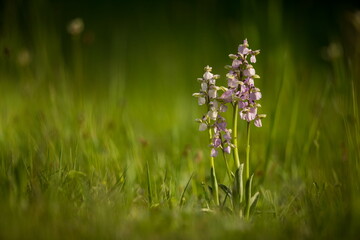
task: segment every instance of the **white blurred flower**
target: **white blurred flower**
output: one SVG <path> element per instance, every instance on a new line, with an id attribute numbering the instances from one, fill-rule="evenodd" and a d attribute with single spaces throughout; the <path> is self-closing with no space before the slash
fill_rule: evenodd
<path id="1" fill-rule="evenodd" d="M 78 35 L 82 33 L 84 29 L 84 23 L 82 19 L 80 18 L 75 18 L 69 23 L 67 29 L 70 34 L 74 36 Z"/>

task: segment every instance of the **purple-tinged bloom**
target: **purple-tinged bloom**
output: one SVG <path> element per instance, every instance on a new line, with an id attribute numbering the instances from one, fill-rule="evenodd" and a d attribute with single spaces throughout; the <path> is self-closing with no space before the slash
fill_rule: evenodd
<path id="1" fill-rule="evenodd" d="M 250 98 L 248 98 L 252 101 L 258 100 L 261 99 L 262 95 L 261 96 L 261 92 L 254 92 L 250 93 Z"/>
<path id="2" fill-rule="evenodd" d="M 256 127 L 262 127 L 262 123 L 261 119 L 257 118 L 259 119 L 255 119 L 254 124 Z"/>
<path id="3" fill-rule="evenodd" d="M 239 68 L 242 63 L 243 62 L 237 59 L 236 59 L 234 60 L 233 60 L 232 64 L 232 68 L 235 68 L 233 69 L 238 68 Z"/>
<path id="4" fill-rule="evenodd" d="M 252 121 L 256 118 L 257 112 L 257 108 L 246 108 L 246 109 L 240 112 L 240 115 L 241 119 L 246 120 L 248 122 Z"/>
<path id="5" fill-rule="evenodd" d="M 248 106 L 248 102 L 246 101 L 239 101 L 238 106 L 240 109 L 243 109 L 247 107 Z"/>
<path id="6" fill-rule="evenodd" d="M 227 130 L 226 132 L 225 130 L 225 134 L 223 136 L 226 141 L 231 141 L 231 131 Z"/>
<path id="7" fill-rule="evenodd" d="M 255 55 L 252 55 L 250 58 L 250 62 L 252 63 L 256 63 L 256 59 Z"/>
<path id="8" fill-rule="evenodd" d="M 248 54 L 250 51 L 248 48 L 248 43 L 246 38 L 243 42 L 243 44 L 240 44 L 238 48 L 238 53 L 244 55 Z"/>
<path id="9" fill-rule="evenodd" d="M 199 131 L 204 131 L 210 129 L 213 133 L 211 141 L 211 156 L 215 158 L 218 154 L 218 149 L 221 148 L 225 153 L 230 153 L 231 149 L 231 130 L 226 128 L 226 120 L 219 113 L 227 111 L 227 107 L 224 103 L 224 96 L 231 103 L 234 93 L 234 88 L 229 91 L 225 88 L 216 86 L 216 79 L 219 78 L 219 75 L 215 75 L 211 73 L 212 68 L 206 65 L 205 72 L 202 78 L 197 78 L 201 85 L 200 93 L 194 93 L 193 96 L 197 97 L 199 105 L 204 105 L 206 104 L 208 108 L 208 112 L 204 115 L 202 119 L 197 119 L 198 122 L 200 122 Z M 238 82 L 236 79 L 236 73 L 232 72 L 226 77 L 235 79 L 235 83 L 234 85 L 238 86 Z M 220 98 L 216 95 L 218 90 L 225 91 Z M 219 99 L 222 102 L 218 102 Z"/>
<path id="10" fill-rule="evenodd" d="M 221 99 L 225 102 L 231 102 L 233 97 L 234 91 L 233 89 L 230 89 L 228 90 L 221 95 L 220 98 Z"/>
<path id="11" fill-rule="evenodd" d="M 246 87 L 244 91 L 241 91 L 241 95 L 240 98 L 242 101 L 246 101 L 249 100 L 249 92 L 247 88 Z"/>
<path id="12" fill-rule="evenodd" d="M 239 84 L 237 79 L 233 78 L 228 78 L 228 86 L 231 88 L 236 88 L 238 85 Z"/>
<path id="13" fill-rule="evenodd" d="M 251 67 L 246 69 L 243 71 L 244 76 L 249 77 L 251 77 L 255 75 L 255 69 Z"/>
<path id="14" fill-rule="evenodd" d="M 223 122 L 217 123 L 217 127 L 219 130 L 224 131 L 226 130 L 227 123 L 224 121 Z"/>
<path id="15" fill-rule="evenodd" d="M 230 146 L 226 146 L 224 149 L 224 152 L 228 154 L 232 153 L 231 152 L 231 147 Z"/>
<path id="16" fill-rule="evenodd" d="M 248 94 L 249 88 L 250 90 L 249 86 L 248 86 L 244 84 L 240 86 L 240 93 L 243 94 Z"/>
<path id="17" fill-rule="evenodd" d="M 224 118 L 219 115 L 217 119 L 215 124 L 213 125 L 214 133 L 211 143 L 211 145 L 214 150 L 214 155 L 216 149 L 216 152 L 218 148 L 221 148 L 225 153 L 229 153 L 232 151 L 224 146 L 232 146 L 231 143 L 231 130 L 227 129 L 226 126 L 227 124 L 225 118 Z"/>
<path id="18" fill-rule="evenodd" d="M 214 148 L 218 148 L 221 144 L 222 143 L 220 138 L 214 138 L 213 140 L 213 144 Z"/>
<path id="19" fill-rule="evenodd" d="M 211 73 L 212 68 L 206 65 L 205 69 L 205 73 L 204 73 L 202 78 L 198 78 L 198 82 L 199 80 L 201 82 L 201 86 L 200 93 L 194 93 L 193 96 L 198 97 L 198 104 L 201 105 L 207 104 L 209 108 L 207 115 L 210 119 L 215 121 L 217 119 L 218 113 L 219 105 L 216 100 L 218 87 L 215 86 L 216 78 L 219 78 L 219 75 L 215 75 Z"/>
<path id="20" fill-rule="evenodd" d="M 214 148 L 211 149 L 211 155 L 210 153 L 211 157 L 216 157 L 218 155 L 218 151 Z"/>
<path id="21" fill-rule="evenodd" d="M 253 87 L 254 85 L 254 79 L 249 77 L 245 79 L 244 84 L 245 82 L 248 86 Z"/>
<path id="22" fill-rule="evenodd" d="M 239 45 L 237 54 L 231 54 L 228 56 L 232 59 L 232 65 L 225 67 L 230 70 L 227 75 L 228 81 L 228 90 L 220 97 L 226 102 L 238 103 L 240 118 L 248 122 L 256 120 L 255 124 L 259 127 L 261 126 L 260 116 L 257 113 L 257 108 L 262 106 L 255 101 L 261 100 L 262 96 L 260 89 L 256 88 L 255 85 L 254 79 L 259 77 L 256 73 L 255 68 L 249 63 L 256 63 L 256 57 L 260 52 L 260 50 L 250 50 L 248 42 L 246 38 L 241 45 Z"/>

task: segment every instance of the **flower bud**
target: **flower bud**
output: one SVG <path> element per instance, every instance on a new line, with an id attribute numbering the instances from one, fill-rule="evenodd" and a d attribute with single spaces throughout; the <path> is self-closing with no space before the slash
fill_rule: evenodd
<path id="1" fill-rule="evenodd" d="M 229 58 L 233 59 L 237 59 L 239 57 L 237 55 L 233 54 L 229 54 Z"/>
<path id="2" fill-rule="evenodd" d="M 228 90 L 226 87 L 221 86 L 220 85 L 219 90 L 225 91 L 224 92 Z"/>
<path id="3" fill-rule="evenodd" d="M 227 72 L 226 77 L 232 79 L 236 78 L 236 75 L 233 73 L 228 73 Z"/>
<path id="4" fill-rule="evenodd" d="M 192 96 L 196 97 L 200 97 L 204 95 L 201 93 L 193 93 Z"/>
<path id="5" fill-rule="evenodd" d="M 211 68 L 208 64 L 205 68 L 204 66 L 204 70 L 207 72 L 211 72 L 212 70 L 212 66 Z"/>
<path id="6" fill-rule="evenodd" d="M 252 50 L 252 54 L 256 56 L 256 55 L 260 54 L 260 50 L 254 50 L 253 52 Z"/>
<path id="7" fill-rule="evenodd" d="M 246 39 L 244 39 L 243 44 L 245 47 L 249 47 L 248 40 Z"/>

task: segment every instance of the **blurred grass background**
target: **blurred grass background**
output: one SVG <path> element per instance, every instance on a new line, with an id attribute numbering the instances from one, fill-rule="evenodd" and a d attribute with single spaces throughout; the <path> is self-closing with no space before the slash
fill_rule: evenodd
<path id="1" fill-rule="evenodd" d="M 360 5 L 356 2 L 326 3 L 309 1 L 287 2 L 279 0 L 264 1 L 78 1 L 13 0 L 0 2 L 0 209 L 0 239 L 25 238 L 110 238 L 155 239 L 162 238 L 195 239 L 200 237 L 209 239 L 245 237 L 255 239 L 357 238 L 360 225 L 359 161 L 360 155 L 359 108 Z M 261 78 L 257 83 L 263 94 L 262 110 L 268 117 L 263 122 L 263 127 L 252 131 L 251 169 L 255 172 L 255 188 L 261 192 L 261 197 L 252 221 L 246 222 L 228 215 L 203 213 L 199 210 L 206 206 L 202 183 L 207 181 L 209 173 L 207 136 L 197 131 L 198 125 L 193 121 L 204 113 L 191 94 L 199 89 L 196 78 L 202 76 L 204 65 L 212 65 L 213 71 L 223 77 L 219 82 L 226 85 L 224 65 L 231 63 L 227 56 L 235 51 L 244 38 L 248 38 L 251 49 L 262 49 L 255 67 Z M 84 31 L 78 36 L 71 36 L 67 31 L 68 22 L 79 17 L 84 20 Z M 227 184 L 223 159 L 217 158 L 216 165 L 220 182 Z M 153 205 L 150 211 L 146 163 L 149 163 Z M 240 154 L 245 155 L 244 138 L 245 124 L 240 124 Z M 185 191 L 183 208 L 179 207 L 180 199 L 186 185 L 193 173 L 189 188 Z"/>

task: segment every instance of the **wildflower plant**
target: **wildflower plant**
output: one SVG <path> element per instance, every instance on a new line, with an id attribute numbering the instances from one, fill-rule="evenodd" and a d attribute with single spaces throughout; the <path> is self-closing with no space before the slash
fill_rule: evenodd
<path id="1" fill-rule="evenodd" d="M 221 116 L 221 113 L 226 111 L 227 106 L 223 104 L 218 101 L 217 92 L 222 89 L 216 85 L 216 81 L 220 76 L 211 74 L 212 68 L 208 66 L 204 68 L 205 72 L 202 78 L 197 78 L 201 86 L 199 93 L 195 93 L 192 95 L 198 98 L 198 104 L 207 106 L 207 111 L 201 119 L 196 119 L 199 123 L 199 131 L 204 131 L 208 130 L 210 140 L 209 144 L 211 148 L 210 155 L 211 179 L 212 191 L 213 199 L 216 205 L 219 205 L 219 199 L 218 186 L 215 169 L 214 159 L 218 154 L 220 149 L 224 153 L 230 154 L 232 145 L 231 140 L 231 130 L 226 128 L 227 124 L 225 118 Z"/>
<path id="2" fill-rule="evenodd" d="M 205 72 L 202 78 L 198 78 L 201 86 L 200 92 L 192 95 L 198 98 L 198 105 L 207 105 L 207 112 L 201 119 L 197 119 L 200 131 L 208 130 L 210 139 L 210 150 L 211 182 L 214 202 L 219 206 L 219 197 L 217 179 L 216 179 L 214 158 L 218 156 L 219 149 L 222 151 L 229 177 L 233 182 L 231 191 L 233 206 L 233 211 L 238 213 L 242 216 L 249 218 L 250 208 L 255 206 L 259 193 L 251 195 L 251 187 L 253 175 L 250 176 L 250 131 L 251 121 L 257 128 L 262 126 L 262 119 L 267 115 L 258 113 L 258 109 L 262 106 L 257 102 L 262 98 L 261 90 L 255 86 L 255 79 L 261 78 L 257 74 L 252 64 L 256 63 L 256 57 L 260 52 L 260 50 L 251 50 L 246 39 L 239 45 L 237 53 L 228 55 L 232 60 L 232 64 L 225 66 L 228 71 L 226 76 L 227 80 L 227 87 L 220 86 L 216 86 L 216 81 L 220 76 L 211 74 L 212 67 L 205 67 Z M 238 117 L 247 123 L 246 152 L 245 160 L 241 164 L 238 151 Z M 226 120 L 221 114 L 227 110 L 231 105 L 233 113 L 232 129 L 227 128 L 228 124 Z M 230 154 L 232 151 L 235 168 L 235 175 L 229 168 L 226 158 L 226 154 Z M 219 90 L 223 93 L 221 95 L 217 94 Z M 245 174 L 242 172 L 245 167 Z M 243 183 L 246 183 L 244 188 Z"/>

